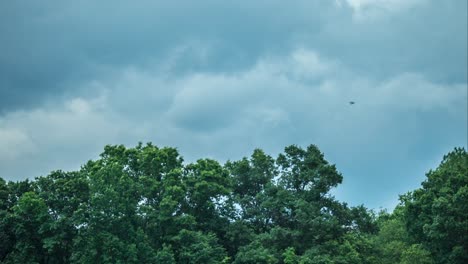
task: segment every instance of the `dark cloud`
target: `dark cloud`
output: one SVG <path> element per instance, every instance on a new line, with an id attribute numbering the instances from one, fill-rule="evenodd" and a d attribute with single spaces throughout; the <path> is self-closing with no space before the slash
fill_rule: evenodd
<path id="1" fill-rule="evenodd" d="M 281 1 L 258 2 L 238 1 L 231 3 L 215 1 L 199 1 L 182 5 L 158 1 L 140 1 L 136 3 L 125 1 L 82 1 L 74 3 L 64 3 L 57 1 L 30 2 L 26 1 L 5 1 L 0 4 L 0 35 L 2 40 L 0 62 L 0 112 L 40 105 L 43 100 L 67 94 L 80 94 L 76 87 L 84 80 L 98 78 L 110 70 L 126 65 L 135 65 L 143 67 L 166 60 L 175 47 L 191 42 L 197 42 L 209 48 L 203 61 L 186 52 L 181 62 L 171 69 L 176 74 L 200 71 L 232 72 L 241 70 L 252 65 L 261 57 L 270 54 L 283 55 L 300 46 L 315 50 L 324 55 L 341 61 L 357 71 L 381 78 L 388 78 L 400 72 L 422 72 L 434 80 L 442 82 L 467 82 L 466 70 L 466 1 L 438 2 L 417 1 L 412 8 L 385 13 L 379 12 L 373 16 L 356 19 L 355 11 L 343 1 L 296 1 L 287 5 Z"/>
<path id="2" fill-rule="evenodd" d="M 428 168 L 435 167 L 441 156 L 455 146 L 466 146 L 467 50 L 467 26 L 466 1 L 391 0 L 375 1 L 300 1 L 236 2 L 200 1 L 181 4 L 161 1 L 80 1 L 73 2 L 47 1 L 18 1 L 0 2 L 0 176 L 9 179 L 31 178 L 55 169 L 76 169 L 89 158 L 95 158 L 105 144 L 126 144 L 131 147 L 139 141 L 152 141 L 157 145 L 177 146 L 188 162 L 204 156 L 223 161 L 249 155 L 257 146 L 274 155 L 290 144 L 317 144 L 345 175 L 345 184 L 336 191 L 339 198 L 355 204 L 364 203 L 371 207 L 394 206 L 397 195 L 418 187 Z M 370 191 L 362 195 L 363 188 Z"/>

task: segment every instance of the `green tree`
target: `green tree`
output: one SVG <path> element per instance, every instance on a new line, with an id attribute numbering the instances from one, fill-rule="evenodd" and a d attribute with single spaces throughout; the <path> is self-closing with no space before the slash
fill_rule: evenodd
<path id="1" fill-rule="evenodd" d="M 264 153 L 262 150 L 256 149 L 250 159 L 244 158 L 242 160 L 233 162 L 227 162 L 225 166 L 228 169 L 233 180 L 233 194 L 234 202 L 239 209 L 239 215 L 242 220 L 250 223 L 256 232 L 262 232 L 267 231 L 271 223 L 264 204 L 263 204 L 267 198 L 267 190 L 272 187 L 272 180 L 276 174 L 274 159 Z"/>
<path id="2" fill-rule="evenodd" d="M 284 228 L 289 229 L 288 233 L 293 234 L 293 236 L 288 236 L 299 254 L 304 253 L 307 249 L 315 245 L 319 245 L 331 240 L 339 239 L 346 231 L 344 228 L 350 224 L 350 214 L 344 205 L 336 201 L 333 197 L 328 194 L 331 188 L 336 187 L 342 180 L 341 174 L 337 171 L 335 166 L 328 163 L 324 158 L 324 156 L 316 146 L 311 145 L 305 150 L 296 146 L 290 146 L 285 148 L 285 154 L 280 154 L 277 160 L 279 168 L 279 188 L 272 197 L 276 196 L 276 203 L 272 204 L 274 208 L 273 218 L 275 223 Z M 291 230 L 300 230 L 298 233 Z"/>
<path id="3" fill-rule="evenodd" d="M 408 248 L 403 251 L 401 258 L 401 264 L 433 264 L 434 262 L 429 251 L 419 244 L 413 244 Z"/>
<path id="4" fill-rule="evenodd" d="M 228 225 L 227 230 L 225 237 L 225 243 L 223 243 L 230 257 L 234 259 L 240 247 L 248 245 L 254 239 L 256 234 L 250 224 L 244 220 L 234 220 Z"/>
<path id="5" fill-rule="evenodd" d="M 233 263 L 238 264 L 273 264 L 278 263 L 278 260 L 272 252 L 266 247 L 261 244 L 259 240 L 254 240 L 253 242 L 246 246 L 240 248 Z"/>
<path id="6" fill-rule="evenodd" d="M 184 185 L 187 189 L 185 213 L 192 215 L 195 219 L 197 224 L 197 228 L 205 232 L 213 232 L 220 237 L 224 237 L 227 227 L 229 223 L 228 216 L 222 213 L 231 192 L 231 181 L 227 170 L 222 167 L 217 161 L 209 159 L 200 159 L 195 163 L 189 164 L 185 166 L 185 171 L 183 181 Z"/>
<path id="7" fill-rule="evenodd" d="M 106 146 L 99 159 L 87 162 L 79 171 L 70 172 L 54 171 L 33 181 L 7 182 L 0 178 L 0 262 L 5 263 L 275 263 L 385 264 L 402 263 L 464 263 L 467 259 L 468 193 L 467 152 L 463 149 L 457 149 L 445 156 L 440 166 L 429 173 L 421 188 L 401 197 L 401 202 L 392 213 L 381 212 L 377 216 L 363 206 L 351 207 L 336 200 L 329 191 L 341 183 L 342 177 L 334 165 L 330 164 L 316 146 L 311 145 L 304 149 L 295 145 L 286 147 L 276 160 L 257 148 L 249 158 L 228 162 L 223 166 L 213 159 L 202 159 L 186 165 L 176 149 L 139 143 L 135 148 L 127 148 L 122 145 Z"/>
<path id="8" fill-rule="evenodd" d="M 165 244 L 164 244 L 161 250 L 158 251 L 156 257 L 156 262 L 154 263 L 167 264 L 174 264 L 176 263 L 173 252 L 170 246 L 168 246 Z"/>
<path id="9" fill-rule="evenodd" d="M 178 235 L 173 238 L 173 250 L 174 250 L 177 263 L 209 264 L 221 263 L 227 256 L 224 248 L 219 244 L 215 235 L 211 233 L 209 234 L 205 234 L 199 231 L 193 231 L 182 229 Z"/>
<path id="10" fill-rule="evenodd" d="M 2 241 L 0 244 L 0 263 L 4 260 L 6 256 L 12 249 L 14 245 L 14 237 L 11 224 L 7 219 L 9 215 L 8 210 L 10 205 L 9 200 L 9 190 L 8 186 L 6 182 L 3 178 L 0 178 L 0 241 Z"/>
<path id="11" fill-rule="evenodd" d="M 283 254 L 282 254 L 284 258 L 283 260 L 284 264 L 295 264 L 299 263 L 299 258 L 295 253 L 295 249 L 292 247 L 288 247 L 290 248 L 287 248 Z"/>
<path id="12" fill-rule="evenodd" d="M 49 263 L 64 263 L 69 262 L 72 251 L 73 240 L 77 233 L 75 213 L 81 204 L 87 203 L 89 199 L 89 184 L 86 178 L 82 176 L 79 172 L 72 172 L 54 171 L 47 176 L 37 178 L 35 184 L 35 191 L 44 201 L 47 206 L 49 214 L 52 220 L 49 225 L 43 227 L 52 235 L 45 240 L 44 246 L 50 256 Z"/>
<path id="13" fill-rule="evenodd" d="M 468 215 L 468 155 L 465 149 L 459 148 L 455 148 L 455 150 L 445 155 L 440 165 L 434 170 L 427 173 L 427 178 L 422 184 L 422 188 L 418 189 L 411 193 L 401 198 L 405 209 L 405 219 L 408 232 L 414 243 L 420 243 L 432 253 L 437 263 L 468 263 Z"/>
<path id="14" fill-rule="evenodd" d="M 410 244 L 408 235 L 402 213 L 403 208 L 399 205 L 391 215 L 383 211 L 377 220 L 379 228 L 378 232 L 374 238 L 373 244 L 378 253 L 377 255 L 382 264 L 387 264 L 400 263 L 402 254 Z"/>
<path id="15" fill-rule="evenodd" d="M 139 205 L 142 200 L 142 187 L 139 181 L 138 172 L 130 168 L 130 155 L 134 150 L 128 151 L 122 146 L 107 146 L 100 159 L 96 161 L 89 161 L 80 171 L 89 182 L 89 200 L 79 205 L 75 212 L 76 220 L 77 234 L 73 241 L 73 252 L 71 258 L 73 263 L 140 263 L 141 258 L 154 259 L 155 253 L 146 234 L 141 231 L 142 216 L 138 212 Z"/>
<path id="16" fill-rule="evenodd" d="M 12 213 L 7 220 L 13 222 L 13 233 L 15 237 L 15 244 L 12 251 L 7 255 L 4 261 L 6 263 L 47 263 L 49 256 L 45 249 L 47 247 L 46 242 L 50 234 L 47 232 L 47 228 L 45 228 L 51 221 L 46 204 L 38 195 L 33 192 L 25 192 L 18 200 L 16 204 L 12 209 Z"/>

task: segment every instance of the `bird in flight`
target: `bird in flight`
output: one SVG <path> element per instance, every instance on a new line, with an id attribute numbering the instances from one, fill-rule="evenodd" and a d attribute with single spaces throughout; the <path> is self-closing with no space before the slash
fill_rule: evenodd
<path id="1" fill-rule="evenodd" d="M 354 105 L 356 103 L 354 101 L 350 101 L 349 103 L 350 105 Z"/>

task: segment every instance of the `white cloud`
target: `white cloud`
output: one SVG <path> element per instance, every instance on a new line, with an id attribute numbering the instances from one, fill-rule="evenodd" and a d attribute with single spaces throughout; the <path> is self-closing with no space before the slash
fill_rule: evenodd
<path id="1" fill-rule="evenodd" d="M 375 102 L 386 106 L 403 110 L 431 111 L 436 110 L 442 110 L 451 112 L 460 111 L 460 106 L 463 106 L 463 101 L 466 97 L 467 88 L 466 84 L 455 84 L 451 85 L 432 83 L 420 75 L 416 74 L 404 73 L 386 82 L 383 82 L 375 91 L 374 98 L 376 98 Z"/>
<path id="2" fill-rule="evenodd" d="M 354 13 L 354 18 L 359 21 L 363 20 L 367 20 L 378 19 L 396 13 L 408 10 L 419 6 L 427 2 L 427 0 L 345 0 L 348 4 L 353 9 Z"/>
<path id="3" fill-rule="evenodd" d="M 49 106 L 28 111 L 21 111 L 10 113 L 0 118 L 0 157 L 0 167 L 2 167 L 2 173 L 7 173 L 13 175 L 0 175 L 7 178 L 28 177 L 35 177 L 55 169 L 76 169 L 88 159 L 95 157 L 105 144 L 114 143 L 124 135 L 128 124 L 127 120 L 116 118 L 112 113 L 103 111 L 102 98 L 94 99 L 75 98 L 56 106 Z"/>
<path id="4" fill-rule="evenodd" d="M 18 158 L 24 155 L 35 152 L 35 148 L 34 144 L 29 136 L 22 131 L 17 129 L 11 128 L 6 128 L 4 129 L 0 129 L 0 161 L 9 162 Z"/>

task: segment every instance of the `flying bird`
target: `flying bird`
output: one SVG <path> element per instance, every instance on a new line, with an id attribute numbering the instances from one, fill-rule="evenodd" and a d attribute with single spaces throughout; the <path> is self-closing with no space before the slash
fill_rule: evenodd
<path id="1" fill-rule="evenodd" d="M 350 101 L 349 103 L 350 105 L 354 105 L 356 103 L 354 101 Z"/>

